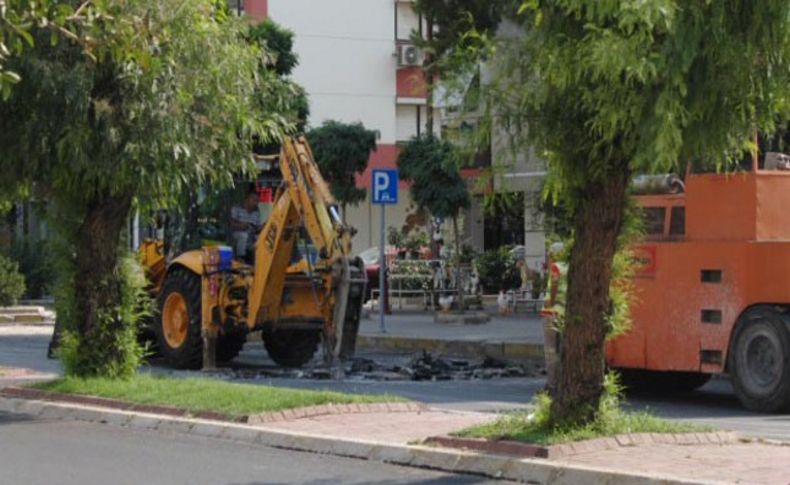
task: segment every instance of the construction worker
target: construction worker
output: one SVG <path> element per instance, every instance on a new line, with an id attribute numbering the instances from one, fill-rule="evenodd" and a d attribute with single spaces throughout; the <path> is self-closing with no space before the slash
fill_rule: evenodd
<path id="1" fill-rule="evenodd" d="M 247 260 L 251 260 L 254 253 L 254 245 L 261 226 L 261 219 L 258 204 L 258 196 L 253 186 L 247 193 L 241 206 L 234 206 L 231 210 L 231 220 L 230 224 L 232 231 L 233 242 L 235 254 L 239 257 Z"/>

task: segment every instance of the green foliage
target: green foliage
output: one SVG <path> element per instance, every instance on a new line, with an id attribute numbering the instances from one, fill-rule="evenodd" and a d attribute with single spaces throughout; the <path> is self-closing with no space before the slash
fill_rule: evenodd
<path id="1" fill-rule="evenodd" d="M 25 278 L 19 271 L 19 267 L 17 263 L 1 255 L 0 256 L 0 306 L 5 306 L 14 305 L 25 292 Z"/>
<path id="2" fill-rule="evenodd" d="M 428 290 L 432 287 L 433 270 L 430 265 L 430 262 L 425 260 L 403 259 L 395 259 L 390 266 L 390 288 L 400 290 Z"/>
<path id="3" fill-rule="evenodd" d="M 522 283 L 521 279 L 521 275 L 516 261 L 508 247 L 501 247 L 497 249 L 488 250 L 479 255 L 475 261 L 475 265 L 480 279 L 480 283 L 484 291 L 490 294 L 520 288 Z"/>
<path id="4" fill-rule="evenodd" d="M 45 241 L 18 241 L 13 244 L 7 254 L 10 259 L 18 263 L 20 272 L 24 275 L 26 284 L 25 299 L 38 299 L 51 294 L 55 277 L 53 264 L 49 244 Z"/>
<path id="5" fill-rule="evenodd" d="M 7 67 L 23 78 L 0 105 L 0 170 L 9 176 L 0 179 L 0 194 L 11 194 L 20 186 L 35 184 L 50 194 L 61 218 L 72 224 L 56 224 L 62 245 L 56 307 L 68 330 L 62 355 L 69 373 L 127 376 L 139 363 L 143 351 L 133 343 L 137 316 L 122 283 L 118 253 L 121 231 L 132 207 L 164 206 L 176 202 L 182 192 L 210 182 L 216 189 L 233 185 L 234 176 L 254 170 L 251 154 L 254 140 L 265 144 L 280 140 L 284 132 L 295 129 L 294 117 L 287 111 L 295 86 L 281 81 L 274 70 L 261 69 L 261 59 L 268 59 L 268 51 L 244 39 L 250 25 L 217 9 L 215 0 L 130 1 L 101 3 L 103 11 L 90 22 L 73 22 L 69 31 L 57 30 L 74 42 L 52 42 L 52 30 L 43 25 L 30 25 L 33 42 L 22 54 L 9 59 Z M 58 2 L 58 10 L 66 23 L 77 17 L 76 2 Z"/>
<path id="6" fill-rule="evenodd" d="M 246 26 L 243 20 L 231 19 L 220 24 L 211 15 L 212 7 L 208 1 L 189 2 L 136 0 L 114 3 L 110 11 L 114 20 L 98 23 L 90 32 L 102 48 L 95 63 L 84 56 L 82 50 L 64 42 L 52 47 L 46 30 L 34 29 L 35 47 L 8 64 L 25 79 L 0 106 L 0 118 L 8 122 L 0 132 L 0 168 L 17 176 L 2 179 L 12 185 L 20 179 L 38 181 L 57 190 L 82 195 L 86 201 L 101 194 L 132 192 L 143 200 L 163 199 L 210 178 L 230 185 L 233 174 L 253 168 L 249 157 L 252 134 L 267 141 L 281 137 L 285 123 L 278 111 L 259 112 L 252 100 L 259 78 L 256 74 L 261 51 L 241 38 Z"/>
<path id="7" fill-rule="evenodd" d="M 271 57 L 267 64 L 280 76 L 289 76 L 298 64 L 298 57 L 293 51 L 293 32 L 281 26 L 272 20 L 267 18 L 262 21 L 251 26 L 247 35 L 251 42 L 260 43 L 264 43 Z"/>
<path id="8" fill-rule="evenodd" d="M 357 395 L 326 391 L 299 390 L 267 386 L 223 382 L 215 379 L 197 378 L 177 378 L 139 373 L 126 380 L 116 380 L 104 378 L 66 378 L 34 385 L 33 387 L 54 392 L 98 396 L 142 404 L 167 405 L 185 409 L 193 412 L 212 411 L 235 417 L 316 405 L 391 402 L 404 401 L 400 397 L 385 395 Z"/>
<path id="9" fill-rule="evenodd" d="M 152 315 L 152 302 L 146 290 L 147 285 L 144 273 L 134 255 L 130 254 L 123 257 L 119 268 L 120 272 L 121 300 L 118 306 L 112 309 L 99 309 L 98 328 L 89 335 L 93 340 L 83 338 L 71 328 L 64 331 L 58 352 L 58 356 L 62 361 L 66 375 L 87 377 L 100 376 L 111 379 L 128 379 L 135 375 L 136 370 L 143 362 L 148 350 L 138 342 L 138 334 L 145 318 Z"/>
<path id="10" fill-rule="evenodd" d="M 514 12 L 517 2 L 513 0 L 418 0 L 414 2 L 414 10 L 427 20 L 431 22 L 436 30 L 430 40 L 425 34 L 421 37 L 417 31 L 412 34 L 412 41 L 429 53 L 433 62 L 427 67 L 445 75 L 455 72 L 463 72 L 478 61 L 488 50 L 491 35 L 495 32 L 504 15 Z"/>
<path id="11" fill-rule="evenodd" d="M 491 440 L 511 440 L 546 445 L 585 440 L 631 433 L 666 433 L 707 432 L 709 428 L 682 422 L 663 420 L 646 411 L 624 411 L 621 407 L 623 390 L 615 373 L 609 373 L 604 380 L 604 392 L 593 422 L 581 425 L 553 423 L 551 411 L 551 397 L 545 393 L 538 393 L 533 400 L 531 412 L 519 412 L 507 415 L 491 423 L 470 428 L 457 433 L 458 436 L 483 438 Z"/>
<path id="12" fill-rule="evenodd" d="M 523 35 L 500 46 L 497 66 L 502 74 L 495 108 L 506 124 L 516 128 L 548 159 L 552 193 L 568 202 L 580 187 L 609 176 L 611 170 L 630 170 L 636 172 L 673 172 L 692 159 L 723 167 L 740 158 L 744 149 L 752 149 L 753 132 L 773 133 L 778 113 L 787 113 L 790 72 L 790 5 L 781 0 L 761 0 L 750 2 L 726 2 L 661 0 L 652 2 L 600 2 L 592 0 L 530 0 L 522 2 L 520 21 Z"/>
<path id="13" fill-rule="evenodd" d="M 260 79 L 256 89 L 255 99 L 260 112 L 278 114 L 280 122 L 290 130 L 303 131 L 309 115 L 309 104 L 306 92 L 303 88 L 288 77 L 298 64 L 298 57 L 293 51 L 293 33 L 270 19 L 266 19 L 261 22 L 250 25 L 245 37 L 249 43 L 260 48 L 262 52 L 258 65 L 258 75 Z M 278 140 L 261 140 L 256 137 L 257 144 L 265 146 L 260 150 L 267 153 L 279 151 Z"/>
<path id="14" fill-rule="evenodd" d="M 323 123 L 321 127 L 311 129 L 307 134 L 315 158 L 324 177 L 330 185 L 331 192 L 340 204 L 344 207 L 348 204 L 355 205 L 364 200 L 366 196 L 366 190 L 356 186 L 356 176 L 366 169 L 371 152 L 376 151 L 376 144 L 377 132 L 367 129 L 360 123 L 347 124 L 331 120 Z"/>
<path id="15" fill-rule="evenodd" d="M 466 183 L 459 172 L 461 162 L 458 152 L 450 142 L 428 135 L 413 138 L 401 149 L 398 159 L 401 179 L 413 182 L 410 190 L 412 198 L 417 205 L 428 210 L 434 216 L 444 218 L 456 218 L 461 210 L 469 208 L 471 201 Z"/>

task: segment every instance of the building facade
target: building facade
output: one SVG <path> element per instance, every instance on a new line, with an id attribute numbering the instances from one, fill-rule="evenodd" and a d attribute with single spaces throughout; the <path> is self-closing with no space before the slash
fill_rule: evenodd
<path id="1" fill-rule="evenodd" d="M 412 47 L 410 41 L 413 32 L 425 33 L 425 22 L 413 10 L 411 1 L 385 0 L 237 0 L 235 6 L 257 20 L 268 17 L 294 32 L 294 50 L 300 57 L 292 78 L 306 89 L 310 103 L 309 126 L 318 126 L 325 121 L 360 122 L 379 133 L 378 149 L 371 157 L 368 169 L 358 180 L 358 186 L 370 188 L 370 171 L 375 168 L 395 168 L 399 145 L 425 130 L 427 94 L 420 52 Z M 493 183 L 495 190 L 517 192 L 521 194 L 516 200 L 523 207 L 521 220 L 514 224 L 501 214 L 485 215 L 479 195 L 462 219 L 466 243 L 479 250 L 492 248 L 504 243 L 524 245 L 529 266 L 537 270 L 542 266 L 544 250 L 542 222 L 534 207 L 542 184 L 541 162 L 531 159 L 507 161 L 503 141 L 494 136 L 487 158 L 475 168 L 463 171 L 472 186 L 481 169 L 493 162 L 501 165 L 502 169 Z M 378 235 L 380 224 L 379 208 L 372 206 L 368 189 L 368 200 L 348 209 L 347 220 L 360 231 L 355 239 L 355 250 L 360 251 L 379 244 Z M 403 183 L 399 205 L 387 207 L 386 226 L 401 228 L 415 208 Z M 441 110 L 436 109 L 436 133 L 440 132 Z"/>

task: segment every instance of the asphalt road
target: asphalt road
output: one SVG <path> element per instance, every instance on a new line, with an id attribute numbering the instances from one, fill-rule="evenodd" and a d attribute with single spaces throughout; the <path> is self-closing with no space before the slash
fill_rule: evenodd
<path id="1" fill-rule="evenodd" d="M 524 408 L 534 394 L 544 387 L 541 378 L 517 378 L 486 380 L 424 382 L 403 381 L 371 381 L 356 379 L 337 381 L 273 378 L 239 379 L 240 382 L 312 389 L 328 389 L 360 393 L 390 393 L 438 406 L 461 410 L 492 411 L 505 411 Z M 790 414 L 769 415 L 754 413 L 743 409 L 733 394 L 730 382 L 726 378 L 714 379 L 699 391 L 683 394 L 666 394 L 650 393 L 628 396 L 628 404 L 637 409 L 648 409 L 661 416 L 700 423 L 723 429 L 729 429 L 753 436 L 790 441 Z M 44 329 L 37 329 L 38 334 L 11 332 L 0 326 L 0 366 L 14 366 L 30 368 L 45 372 L 58 372 L 59 364 L 44 357 L 49 337 Z M 248 343 L 236 364 L 237 368 L 260 368 L 271 365 L 260 344 Z M 406 360 L 402 357 L 369 356 L 379 360 Z M 168 369 L 153 367 L 154 372 L 171 373 Z M 0 387 L 5 382 L 0 376 Z"/>
<path id="2" fill-rule="evenodd" d="M 482 477 L 450 474 L 367 461 L 282 450 L 232 441 L 155 431 L 140 431 L 106 425 L 72 421 L 33 420 L 0 412 L 0 484 L 120 485 L 154 484 L 158 485 L 177 484 L 312 484 L 421 484 L 426 485 L 495 483 Z"/>

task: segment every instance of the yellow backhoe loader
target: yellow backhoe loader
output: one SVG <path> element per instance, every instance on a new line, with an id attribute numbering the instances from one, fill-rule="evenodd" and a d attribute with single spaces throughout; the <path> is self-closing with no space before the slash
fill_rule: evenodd
<path id="1" fill-rule="evenodd" d="M 341 221 L 337 206 L 304 138 L 285 139 L 278 163 L 284 181 L 276 193 L 269 218 L 259 233 L 255 245 L 254 264 L 250 265 L 233 257 L 231 248 L 215 245 L 185 252 L 166 262 L 163 240 L 146 239 L 141 248 L 141 255 L 157 305 L 153 326 L 159 351 L 170 365 L 180 368 L 214 368 L 217 361 L 227 361 L 237 356 L 250 331 L 261 329 L 265 348 L 272 360 L 282 366 L 299 367 L 310 361 L 323 341 L 325 359 L 336 362 L 353 356 L 366 282 L 364 269 L 360 260 L 351 258 L 351 239 L 355 231 Z"/>

